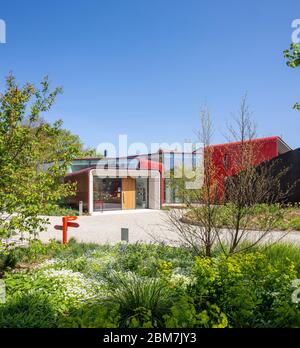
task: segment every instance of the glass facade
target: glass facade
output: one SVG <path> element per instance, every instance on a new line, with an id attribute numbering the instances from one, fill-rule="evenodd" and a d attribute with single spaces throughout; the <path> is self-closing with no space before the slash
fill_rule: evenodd
<path id="1" fill-rule="evenodd" d="M 152 154 L 144 155 L 128 158 L 114 158 L 92 159 L 87 159 L 75 160 L 70 168 L 70 172 L 76 172 L 82 169 L 93 167 L 101 168 L 132 169 L 139 169 L 139 164 L 138 158 L 148 159 L 154 162 L 160 162 L 163 164 L 164 192 L 164 203 L 168 204 L 177 203 L 184 203 L 179 189 L 180 181 L 182 185 L 182 178 L 192 181 L 196 175 L 195 171 L 203 165 L 202 149 L 188 153 L 172 151 L 163 151 Z M 96 196 L 101 196 L 101 194 L 105 196 L 104 209 L 109 206 L 117 209 L 121 209 L 121 181 L 117 179 L 106 179 L 94 178 L 94 202 L 97 201 Z M 136 184 L 136 204 L 137 208 L 141 207 L 148 206 L 148 193 L 148 183 L 147 179 L 137 179 Z M 99 202 L 94 207 L 101 205 Z M 98 199 L 98 201 L 103 201 L 103 199 Z"/>
<path id="2" fill-rule="evenodd" d="M 137 178 L 136 181 L 136 209 L 144 209 L 148 208 L 148 179 L 146 178 Z"/>
<path id="3" fill-rule="evenodd" d="M 121 196 L 121 179 L 115 178 L 100 178 L 94 175 L 93 182 L 93 192 L 94 212 L 97 212 L 105 210 L 117 210 L 122 209 Z"/>
<path id="4" fill-rule="evenodd" d="M 164 182 L 164 193 L 165 203 L 168 204 L 174 204 L 172 203 L 178 204 L 183 203 L 183 198 L 181 193 L 180 192 L 181 179 L 177 179 L 171 178 L 173 179 L 165 179 Z"/>
<path id="5" fill-rule="evenodd" d="M 137 158 L 122 158 L 110 159 L 105 158 L 101 159 L 93 159 L 74 160 L 72 164 L 69 169 L 69 173 L 73 173 L 83 169 L 94 167 L 101 169 L 115 168 L 118 169 L 137 169 L 138 167 L 139 162 Z"/>
<path id="6" fill-rule="evenodd" d="M 174 171 L 174 153 L 165 153 L 163 156 L 162 160 L 164 171 L 164 178 L 169 179 Z"/>
<path id="7" fill-rule="evenodd" d="M 187 180 L 195 180 L 196 176 L 196 169 L 202 166 L 202 155 L 199 151 L 191 153 L 176 153 L 168 152 L 163 153 L 162 162 L 164 166 L 164 196 L 166 204 L 178 204 L 183 203 L 183 199 L 182 194 L 180 187 L 184 178 Z"/>

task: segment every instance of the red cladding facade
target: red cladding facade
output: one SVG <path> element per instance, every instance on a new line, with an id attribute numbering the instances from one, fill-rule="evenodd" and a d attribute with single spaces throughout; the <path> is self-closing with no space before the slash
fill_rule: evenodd
<path id="1" fill-rule="evenodd" d="M 260 138 L 254 140 L 246 141 L 245 143 L 239 142 L 232 142 L 223 144 L 213 145 L 211 147 L 211 153 L 212 159 L 218 180 L 219 180 L 220 190 L 222 193 L 224 190 L 224 180 L 226 176 L 231 176 L 236 175 L 240 170 L 240 166 L 238 164 L 241 154 L 242 144 L 246 143 L 251 145 L 252 156 L 251 157 L 252 165 L 256 166 L 265 161 L 267 161 L 278 156 L 281 152 L 287 152 L 289 148 L 280 138 L 275 136 L 276 137 Z"/>

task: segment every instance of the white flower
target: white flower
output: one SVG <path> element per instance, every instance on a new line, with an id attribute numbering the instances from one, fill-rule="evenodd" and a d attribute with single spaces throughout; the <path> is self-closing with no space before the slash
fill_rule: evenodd
<path id="1" fill-rule="evenodd" d="M 57 259 L 48 259 L 46 260 L 40 264 L 34 267 L 35 268 L 39 269 L 49 267 L 55 265 L 57 263 Z"/>
<path id="2" fill-rule="evenodd" d="M 169 281 L 173 285 L 181 286 L 185 288 L 188 286 L 193 284 L 194 279 L 190 277 L 186 276 L 182 274 L 176 273 L 172 273 L 172 274 Z"/>
<path id="3" fill-rule="evenodd" d="M 87 278 L 83 274 L 79 272 L 75 272 L 69 269 L 62 269 L 58 270 L 49 268 L 51 269 L 43 269 L 41 275 L 47 279 L 55 280 L 57 286 L 57 290 L 61 292 L 64 298 L 73 300 L 79 302 L 98 297 L 100 297 L 101 291 L 102 289 L 102 296 L 104 296 L 103 289 L 104 283 Z"/>

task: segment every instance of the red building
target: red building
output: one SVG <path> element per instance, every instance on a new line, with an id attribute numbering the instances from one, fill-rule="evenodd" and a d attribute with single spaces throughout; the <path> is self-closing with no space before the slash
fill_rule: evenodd
<path id="1" fill-rule="evenodd" d="M 203 167 L 203 156 L 198 152 L 188 153 L 166 150 L 161 150 L 157 153 L 132 156 L 125 158 L 98 158 L 78 159 L 74 160 L 65 181 L 77 183 L 77 193 L 75 197 L 69 199 L 69 203 L 77 207 L 80 200 L 89 213 L 95 213 L 104 208 L 108 210 L 119 209 L 136 209 L 141 208 L 160 209 L 162 205 L 183 204 L 181 195 L 176 190 L 176 185 L 173 185 L 170 175 L 177 167 Z M 212 157 L 213 166 L 215 171 L 221 193 L 224 192 L 224 177 L 236 175 L 242 168 L 240 164 L 241 153 L 245 144 L 250 146 L 253 153 L 251 164 L 255 166 L 272 159 L 291 150 L 289 146 L 279 137 L 261 138 L 244 142 L 232 142 L 223 144 L 213 145 L 203 151 L 205 155 L 209 149 Z"/>
<path id="2" fill-rule="evenodd" d="M 242 166 L 239 160 L 242 156 L 241 152 L 246 148 L 251 149 L 251 155 L 248 156 L 248 166 L 249 164 L 249 160 L 254 167 L 266 161 L 270 160 L 291 150 L 291 149 L 279 136 L 272 136 L 274 137 L 259 138 L 252 140 L 243 142 L 232 142 L 221 144 L 213 145 L 210 147 L 213 164 L 216 172 L 215 175 L 219 183 L 219 187 L 221 194 L 224 190 L 224 181 L 225 177 L 235 175 L 242 170 Z"/>

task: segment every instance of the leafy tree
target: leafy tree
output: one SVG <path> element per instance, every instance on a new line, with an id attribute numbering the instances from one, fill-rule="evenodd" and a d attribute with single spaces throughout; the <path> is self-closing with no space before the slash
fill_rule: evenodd
<path id="1" fill-rule="evenodd" d="M 225 255 L 247 251 L 266 241 L 277 222 L 282 216 L 282 208 L 274 203 L 283 202 L 294 186 L 284 189 L 281 185 L 281 180 L 287 172 L 288 168 L 277 171 L 279 160 L 257 168 L 257 166 L 265 159 L 261 157 L 262 149 L 261 143 L 256 141 L 256 126 L 252 120 L 246 96 L 243 96 L 238 115 L 229 129 L 228 145 L 221 148 L 211 146 L 212 128 L 210 113 L 205 109 L 201 114 L 201 128 L 199 134 L 199 140 L 204 145 L 203 168 L 204 178 L 202 188 L 191 190 L 187 189 L 182 180 L 179 192 L 189 212 L 184 209 L 172 209 L 168 215 L 170 223 L 177 235 L 177 240 L 198 255 L 211 257 L 217 245 Z M 254 217 L 260 232 L 255 234 L 250 230 Z M 258 204 L 261 208 L 262 213 L 258 214 Z M 232 142 L 236 143 L 235 147 L 231 147 Z M 280 238 L 273 240 L 277 243 Z M 223 227 L 227 227 L 225 233 Z M 225 160 L 227 154 L 227 165 Z"/>
<path id="2" fill-rule="evenodd" d="M 284 52 L 284 56 L 287 60 L 287 65 L 292 68 L 295 68 L 300 67 L 300 49 L 299 44 L 297 44 L 293 43 L 292 45 L 291 43 L 290 49 L 285 50 Z M 300 111 L 300 103 L 296 103 L 293 108 Z"/>
<path id="3" fill-rule="evenodd" d="M 61 129 L 61 121 L 54 122 L 52 125 L 41 120 L 41 114 L 50 110 L 54 103 L 58 94 L 62 92 L 61 88 L 50 89 L 47 77 L 42 80 L 40 86 L 36 87 L 30 83 L 20 86 L 11 74 L 6 79 L 6 89 L 0 96 L 0 242 L 14 235 L 22 238 L 43 230 L 47 219 L 38 216 L 39 212 L 46 206 L 73 193 L 74 186 L 63 183 L 62 179 L 72 159 L 80 154 L 80 148 L 69 132 Z M 52 161 L 47 166 L 43 165 L 46 160 Z"/>
<path id="4" fill-rule="evenodd" d="M 64 149 L 71 146 L 77 149 L 78 157 L 83 158 L 89 157 L 93 157 L 97 156 L 96 149 L 92 148 L 85 148 L 80 140 L 79 136 L 72 134 L 69 130 L 63 129 L 61 127 L 63 123 L 60 119 L 56 124 L 57 126 L 57 132 L 55 137 L 44 134 L 43 137 L 43 144 L 44 150 L 41 154 L 40 160 L 43 163 L 51 162 L 57 158 L 61 157 L 62 159 L 63 155 Z M 45 121 L 46 120 L 41 119 L 32 129 L 33 133 L 35 132 L 37 127 L 41 127 L 42 125 L 51 126 L 50 124 Z"/>

